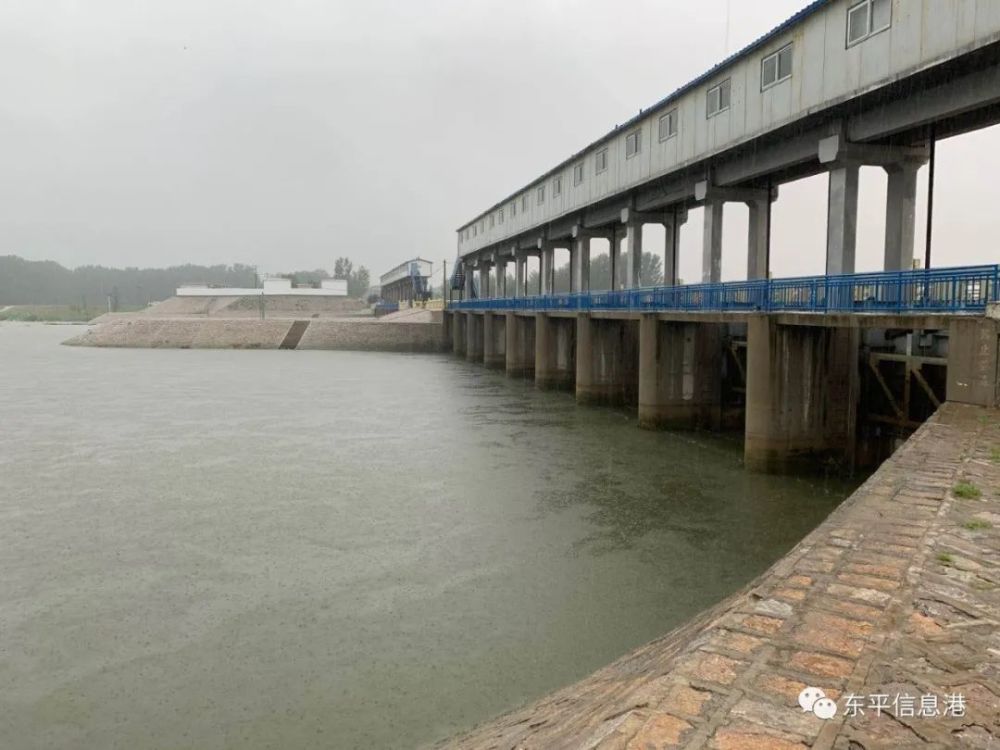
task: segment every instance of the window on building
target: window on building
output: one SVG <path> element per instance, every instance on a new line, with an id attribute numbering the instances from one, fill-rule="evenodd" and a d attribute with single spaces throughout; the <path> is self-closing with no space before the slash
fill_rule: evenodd
<path id="1" fill-rule="evenodd" d="M 626 158 L 630 158 L 639 152 L 640 148 L 640 138 L 641 130 L 635 130 L 627 135 L 625 141 Z"/>
<path id="2" fill-rule="evenodd" d="M 544 203 L 545 197 L 545 185 L 538 187 L 536 192 L 537 196 L 537 202 L 540 206 L 540 204 Z"/>
<path id="3" fill-rule="evenodd" d="M 504 221 L 504 208 L 501 207 L 498 212 L 498 223 L 502 224 Z"/>
<path id="4" fill-rule="evenodd" d="M 491 228 L 493 228 L 495 224 L 495 217 L 492 213 L 489 218 L 490 229 Z"/>
<path id="5" fill-rule="evenodd" d="M 761 86 L 762 90 L 774 85 L 791 77 L 792 73 L 792 44 L 788 44 L 778 51 L 763 58 L 761 73 Z"/>
<path id="6" fill-rule="evenodd" d="M 597 152 L 595 156 L 595 173 L 601 173 L 607 169 L 608 161 L 608 150 L 605 148 Z"/>
<path id="7" fill-rule="evenodd" d="M 659 117 L 658 134 L 661 142 L 677 134 L 677 110 L 675 109 Z"/>
<path id="8" fill-rule="evenodd" d="M 584 179 L 584 163 L 581 161 L 574 166 L 574 185 L 578 185 L 582 183 Z"/>
<path id="9" fill-rule="evenodd" d="M 728 109 L 730 105 L 731 93 L 731 80 L 727 79 L 719 84 L 709 89 L 707 93 L 707 117 L 710 117 Z"/>
<path id="10" fill-rule="evenodd" d="M 485 225 L 485 219 L 481 220 L 479 228 L 480 232 L 481 233 L 485 233 L 486 226 Z"/>
<path id="11" fill-rule="evenodd" d="M 552 194 L 554 198 L 560 195 L 562 190 L 562 180 L 561 176 L 558 176 L 553 179 L 552 184 Z"/>
<path id="12" fill-rule="evenodd" d="M 517 213 L 517 203 L 515 199 L 510 205 L 510 214 L 512 218 L 516 217 Z"/>
<path id="13" fill-rule="evenodd" d="M 847 15 L 847 47 L 858 43 L 879 32 L 889 28 L 891 21 L 891 0 L 862 0 L 849 8 Z"/>
<path id="14" fill-rule="evenodd" d="M 528 212 L 528 195 L 527 193 L 522 196 L 522 212 Z"/>
<path id="15" fill-rule="evenodd" d="M 478 225 L 474 225 L 473 228 L 473 237 L 477 236 L 478 234 Z"/>

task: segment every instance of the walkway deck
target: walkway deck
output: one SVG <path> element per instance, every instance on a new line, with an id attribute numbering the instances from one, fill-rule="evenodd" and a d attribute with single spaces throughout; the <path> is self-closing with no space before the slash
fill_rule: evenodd
<path id="1" fill-rule="evenodd" d="M 1000 744 L 1000 412 L 948 403 L 825 522 L 750 586 L 685 626 L 637 650 L 578 683 L 446 743 L 446 747 L 542 749 L 753 748 L 831 748 L 859 750 L 886 747 L 986 748 Z M 798 707 L 799 693 L 807 686 L 818 687 L 837 702 L 837 716 L 826 721 Z M 965 481 L 981 492 L 981 497 L 956 497 L 955 486 Z M 957 705 L 956 694 L 964 697 L 964 711 Z M 853 717 L 852 704 L 864 711 Z"/>

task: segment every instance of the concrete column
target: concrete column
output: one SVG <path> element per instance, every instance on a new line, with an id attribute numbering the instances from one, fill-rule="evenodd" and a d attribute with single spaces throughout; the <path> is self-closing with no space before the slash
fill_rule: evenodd
<path id="1" fill-rule="evenodd" d="M 715 323 L 660 322 L 655 314 L 645 314 L 640 320 L 638 347 L 638 426 L 648 429 L 665 428 L 684 429 L 719 429 L 721 422 L 721 379 L 724 353 L 722 347 L 723 326 Z"/>
<path id="2" fill-rule="evenodd" d="M 621 254 L 621 248 L 618 235 L 617 228 L 613 227 L 611 231 L 609 246 L 609 258 L 610 274 L 609 289 L 613 291 L 619 288 L 619 282 Z"/>
<path id="3" fill-rule="evenodd" d="M 905 161 L 885 168 L 888 175 L 886 207 L 884 270 L 911 270 L 914 256 L 914 240 L 917 173 L 921 163 Z"/>
<path id="4" fill-rule="evenodd" d="M 629 289 L 639 287 L 641 282 L 640 276 L 642 253 L 642 223 L 637 221 L 626 223 L 626 247 L 628 255 L 625 272 L 624 288 Z"/>
<path id="5" fill-rule="evenodd" d="M 592 402 L 591 393 L 593 382 L 593 333 L 594 325 L 589 314 L 579 314 L 575 320 L 576 330 L 576 371 L 575 380 L 576 396 L 578 404 Z"/>
<path id="6" fill-rule="evenodd" d="M 665 230 L 664 265 L 663 269 L 664 275 L 664 284 L 668 286 L 677 285 L 678 248 L 681 228 L 687 219 L 687 212 L 671 214 L 663 223 Z"/>
<path id="7" fill-rule="evenodd" d="M 588 292 L 590 287 L 590 237 L 575 238 L 571 261 L 572 292 Z"/>
<path id="8" fill-rule="evenodd" d="M 535 367 L 534 371 L 536 384 L 540 387 L 550 387 L 552 374 L 552 364 L 551 349 L 554 344 L 553 337 L 552 320 L 546 313 L 536 313 L 535 318 Z"/>
<path id="9" fill-rule="evenodd" d="M 515 290 L 514 297 L 521 298 L 527 296 L 525 287 L 526 275 L 526 264 L 527 258 L 523 257 L 519 258 L 515 255 Z"/>
<path id="10" fill-rule="evenodd" d="M 572 388 L 575 381 L 575 342 L 576 324 L 573 318 L 554 317 L 540 312 L 535 317 L 535 384 L 543 388 Z"/>
<path id="11" fill-rule="evenodd" d="M 479 273 L 480 277 L 480 297 L 484 299 L 492 297 L 490 279 L 490 265 L 487 261 L 480 265 Z"/>
<path id="12" fill-rule="evenodd" d="M 552 286 L 554 253 L 554 248 L 547 246 L 541 249 L 540 275 L 541 293 L 547 295 L 553 292 Z"/>
<path id="13" fill-rule="evenodd" d="M 505 335 L 506 375 L 513 377 L 523 377 L 532 376 L 534 372 L 535 352 L 535 321 L 533 317 L 520 316 L 508 311 L 505 316 Z"/>
<path id="14" fill-rule="evenodd" d="M 577 403 L 636 406 L 638 394 L 638 324 L 633 320 L 596 318 L 583 314 L 576 317 L 576 377 L 575 390 Z"/>
<path id="15" fill-rule="evenodd" d="M 486 312 L 483 316 L 483 362 L 488 367 L 504 368 L 506 363 L 506 334 L 505 329 L 506 317 L 502 314 Z"/>
<path id="16" fill-rule="evenodd" d="M 460 356 L 464 356 L 466 349 L 466 339 L 467 335 L 466 328 L 466 313 L 460 312 L 452 313 L 452 319 L 451 323 L 452 331 L 452 349 L 454 354 Z"/>
<path id="17" fill-rule="evenodd" d="M 747 280 L 768 279 L 769 269 L 770 207 L 771 201 L 767 199 L 746 202 L 749 209 L 748 242 L 748 259 Z"/>
<path id="18" fill-rule="evenodd" d="M 991 407 L 1000 406 L 1000 321 L 990 318 L 976 318 L 964 319 L 956 317 L 949 323 L 946 397 L 948 401 Z"/>
<path id="19" fill-rule="evenodd" d="M 722 243 L 723 217 L 724 202 L 720 200 L 707 200 L 704 205 L 703 261 L 702 281 L 716 283 L 721 281 Z"/>
<path id="20" fill-rule="evenodd" d="M 466 339 L 465 356 L 468 361 L 483 362 L 484 346 L 484 330 L 483 318 L 482 314 L 466 313 Z"/>
<path id="21" fill-rule="evenodd" d="M 828 189 L 827 246 L 826 273 L 830 275 L 837 274 L 854 273 L 855 261 L 857 225 L 857 210 L 859 167 L 854 164 L 836 166 L 830 169 Z"/>
<path id="22" fill-rule="evenodd" d="M 474 270 L 467 265 L 464 265 L 464 299 L 467 300 L 471 299 L 475 296 L 473 292 L 474 288 L 473 278 Z"/>
<path id="23" fill-rule="evenodd" d="M 858 357 L 860 329 L 779 325 L 768 315 L 753 315 L 748 320 L 746 413 L 744 464 L 751 470 L 777 473 L 802 469 L 812 469 L 825 463 L 849 468 L 854 463 L 858 398 L 860 393 Z"/>

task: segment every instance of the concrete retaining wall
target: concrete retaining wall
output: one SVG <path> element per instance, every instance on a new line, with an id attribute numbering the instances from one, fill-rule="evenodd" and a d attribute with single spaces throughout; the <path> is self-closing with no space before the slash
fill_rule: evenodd
<path id="1" fill-rule="evenodd" d="M 367 320 L 325 320 L 193 319 L 158 319 L 134 317 L 108 320 L 90 328 L 87 332 L 63 343 L 70 345 L 108 347 L 167 348 L 269 349 L 279 349 L 295 322 L 308 325 L 294 349 L 430 352 L 445 349 L 441 323 L 391 323 Z"/>

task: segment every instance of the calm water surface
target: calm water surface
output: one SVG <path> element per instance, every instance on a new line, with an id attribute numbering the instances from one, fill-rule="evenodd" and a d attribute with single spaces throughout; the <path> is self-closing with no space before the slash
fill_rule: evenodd
<path id="1" fill-rule="evenodd" d="M 406 748 L 437 739 L 572 681 L 677 625 L 761 572 L 819 522 L 851 489 L 842 483 L 748 475 L 742 471 L 740 442 L 711 436 L 644 432 L 622 411 L 576 407 L 570 395 L 547 393 L 446 356 L 327 352 L 104 350 L 58 346 L 79 328 L 4 323 L 0 328 L 0 737 L 1 748 Z"/>

